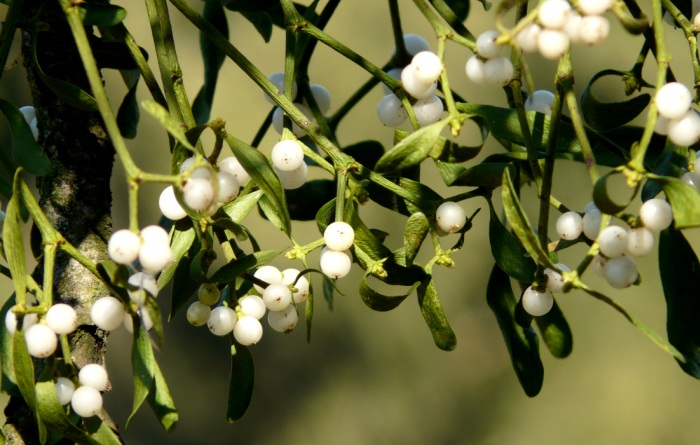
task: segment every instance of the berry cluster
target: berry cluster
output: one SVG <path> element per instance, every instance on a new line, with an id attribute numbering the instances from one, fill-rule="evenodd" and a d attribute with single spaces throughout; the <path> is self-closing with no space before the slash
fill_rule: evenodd
<path id="1" fill-rule="evenodd" d="M 479 84 L 493 84 L 503 86 L 508 84 L 511 80 L 514 74 L 514 67 L 509 58 L 503 55 L 505 47 L 497 43 L 496 40 L 500 35 L 498 31 L 492 30 L 488 30 L 479 35 L 476 42 L 476 47 L 477 53 L 471 56 L 466 63 L 466 76 L 473 82 Z"/>
<path id="2" fill-rule="evenodd" d="M 73 410 L 79 417 L 90 417 L 96 415 L 102 407 L 103 401 L 101 391 L 105 391 L 108 386 L 108 375 L 104 367 L 98 364 L 87 364 L 78 372 L 78 386 L 70 379 L 66 377 L 57 377 L 55 385 L 59 403 L 63 405 L 70 403 Z"/>
<path id="3" fill-rule="evenodd" d="M 613 4 L 612 0 L 582 0 L 578 2 L 579 13 L 572 9 L 571 5 L 565 0 L 545 0 L 540 6 L 537 15 L 537 23 L 533 22 L 529 23 L 516 34 L 515 43 L 525 52 L 538 52 L 547 59 L 556 60 L 564 55 L 572 43 L 581 43 L 592 45 L 600 43 L 606 39 L 609 33 L 610 24 L 606 18 L 601 15 L 609 9 Z"/>
<path id="4" fill-rule="evenodd" d="M 45 358 L 51 356 L 57 348 L 58 344 L 57 335 L 73 333 L 78 326 L 77 315 L 73 307 L 62 303 L 52 305 L 42 317 L 35 313 L 29 313 L 24 315 L 22 324 L 28 351 L 31 356 L 38 358 Z M 12 311 L 8 311 L 5 318 L 5 326 L 9 334 L 14 335 L 18 322 L 16 314 Z"/>
<path id="5" fill-rule="evenodd" d="M 341 221 L 337 221 L 328 225 L 324 232 L 324 241 L 326 245 L 321 253 L 320 260 L 320 267 L 322 272 L 327 276 L 335 280 L 346 276 L 350 271 L 352 262 L 352 258 L 348 250 L 352 245 L 354 241 L 354 229 L 347 223 Z"/>
<path id="6" fill-rule="evenodd" d="M 679 146 L 690 146 L 696 143 L 700 140 L 700 115 L 694 110 L 691 107 L 693 96 L 689 89 L 681 83 L 677 82 L 669 82 L 659 89 L 655 97 L 655 102 L 659 115 L 657 123 L 655 127 L 655 132 L 661 135 L 667 135 L 671 142 Z"/>
<path id="7" fill-rule="evenodd" d="M 273 168 L 277 174 L 284 189 L 290 190 L 300 188 L 306 181 L 308 174 L 308 167 L 304 160 L 303 148 L 298 140 L 281 140 L 274 145 L 272 150 L 271 157 Z"/>

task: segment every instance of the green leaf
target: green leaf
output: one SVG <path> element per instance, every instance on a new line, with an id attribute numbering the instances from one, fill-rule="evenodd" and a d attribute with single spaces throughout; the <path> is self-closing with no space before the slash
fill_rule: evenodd
<path id="1" fill-rule="evenodd" d="M 59 433 L 62 438 L 66 438 L 77 443 L 89 445 L 117 445 L 122 443 L 117 433 L 102 422 L 95 432 L 89 434 L 72 423 L 65 413 L 65 408 L 59 403 L 55 387 L 55 382 L 52 380 L 38 382 L 36 385 L 36 392 L 39 403 L 39 408 L 42 421 L 51 431 Z"/>
<path id="2" fill-rule="evenodd" d="M 51 171 L 51 162 L 44 152 L 42 148 L 35 140 L 31 130 L 22 113 L 12 104 L 0 98 L 0 109 L 8 121 L 12 137 L 12 151 L 14 159 L 18 164 L 29 172 L 38 176 L 43 176 L 47 174 Z"/>
<path id="3" fill-rule="evenodd" d="M 209 121 L 216 86 L 218 79 L 219 71 L 225 59 L 223 54 L 204 34 L 200 33 L 199 37 L 200 49 L 202 54 L 204 69 L 204 83 L 193 103 L 192 110 L 197 124 L 201 125 Z M 228 39 L 229 35 L 228 21 L 221 0 L 206 0 L 204 3 L 203 18 L 207 20 L 224 38 Z"/>
<path id="4" fill-rule="evenodd" d="M 263 265 L 268 263 L 282 252 L 284 249 L 279 250 L 270 250 L 255 252 L 251 254 L 243 256 L 223 266 L 210 277 L 210 282 L 218 284 L 230 283 L 243 273 L 255 267 Z"/>
<path id="5" fill-rule="evenodd" d="M 516 236 L 506 229 L 495 212 L 492 202 L 489 200 L 490 213 L 489 234 L 489 238 L 492 254 L 500 270 L 521 282 L 530 283 L 533 281 L 537 266 L 536 265 Z"/>
<path id="6" fill-rule="evenodd" d="M 411 266 L 428 232 L 430 224 L 428 218 L 422 213 L 418 212 L 411 215 L 406 222 L 403 235 L 404 239 L 405 266 Z"/>
<path id="7" fill-rule="evenodd" d="M 462 186 L 475 187 L 496 188 L 501 185 L 504 169 L 512 167 L 512 164 L 506 163 L 493 163 L 485 162 L 476 165 L 469 168 L 465 168 L 460 165 L 436 161 L 436 165 L 443 180 L 447 186 Z"/>
<path id="8" fill-rule="evenodd" d="M 256 206 L 258 202 L 263 195 L 263 190 L 257 190 L 236 199 L 224 205 L 223 208 L 224 212 L 230 217 L 233 222 L 240 224 L 245 218 Z"/>
<path id="9" fill-rule="evenodd" d="M 386 173 L 409 168 L 419 164 L 428 157 L 437 141 L 443 128 L 447 125 L 448 120 L 443 120 L 419 129 L 402 140 L 380 158 L 376 165 L 375 171 L 379 173 Z"/>
<path id="10" fill-rule="evenodd" d="M 172 136 L 181 144 L 192 152 L 196 152 L 194 147 L 188 140 L 184 130 L 170 115 L 167 109 L 153 100 L 144 100 L 141 104 L 144 109 L 152 116 L 157 119 L 160 123 L 168 132 Z"/>
<path id="11" fill-rule="evenodd" d="M 37 73 L 42 82 L 58 96 L 62 100 L 68 104 L 78 109 L 90 112 L 98 110 L 97 100 L 85 91 L 73 84 L 57 79 L 46 74 L 41 67 L 36 56 L 36 44 L 34 50 L 34 64 Z"/>
<path id="12" fill-rule="evenodd" d="M 254 384 L 254 365 L 252 356 L 248 348 L 237 343 L 231 347 L 232 352 L 231 361 L 231 373 L 229 386 L 228 401 L 226 416 L 228 422 L 232 423 L 242 418 L 251 401 Z"/>
<path id="13" fill-rule="evenodd" d="M 265 194 L 259 199 L 258 204 L 263 213 L 268 220 L 279 230 L 283 232 L 287 232 L 286 222 L 281 215 L 279 215 L 277 210 L 271 202 Z"/>
<path id="14" fill-rule="evenodd" d="M 9 333 L 4 324 L 0 328 L 0 363 L 2 371 L 2 385 L 1 387 L 2 393 L 12 396 L 20 396 L 21 394 L 17 385 L 14 371 L 13 358 L 13 335 Z M 6 314 L 14 307 L 15 303 L 14 294 L 6 300 L 0 311 L 1 320 L 5 320 Z"/>
<path id="15" fill-rule="evenodd" d="M 171 238 L 171 249 L 173 256 L 173 260 L 163 272 L 159 276 L 157 282 L 159 289 L 163 289 L 171 280 L 175 275 L 180 262 L 187 254 L 195 243 L 196 235 L 195 230 L 190 219 L 186 218 L 175 223 L 173 234 Z M 201 249 L 197 246 L 197 252 Z"/>
<path id="16" fill-rule="evenodd" d="M 700 380 L 700 324 L 697 319 L 700 315 L 700 296 L 697 290 L 697 282 L 700 277 L 700 263 L 691 245 L 679 230 L 668 229 L 660 232 L 659 243 L 659 267 L 662 284 L 667 307 L 667 332 L 669 341 L 685 358 L 685 362 L 679 361 L 680 367 L 688 374 Z"/>
<path id="17" fill-rule="evenodd" d="M 622 171 L 614 170 L 600 177 L 596 182 L 594 186 L 593 197 L 594 202 L 597 208 L 603 213 L 613 215 L 624 210 L 632 201 L 636 196 L 639 189 L 639 184 L 634 190 L 627 201 L 621 204 L 614 201 L 610 197 L 607 190 L 607 181 L 612 175 L 622 174 Z"/>
<path id="18" fill-rule="evenodd" d="M 533 230 L 525 213 L 521 206 L 512 182 L 509 169 L 505 169 L 503 175 L 502 200 L 506 217 L 515 234 L 532 259 L 544 266 L 554 269 L 555 268 L 548 255 L 542 248 L 536 235 Z"/>
<path id="19" fill-rule="evenodd" d="M 456 346 L 456 337 L 454 332 L 447 321 L 437 293 L 437 290 L 431 276 L 429 274 L 421 283 L 417 289 L 419 306 L 426 323 L 430 329 L 435 343 L 438 348 L 447 351 L 453 350 Z"/>
<path id="20" fill-rule="evenodd" d="M 39 435 L 41 444 L 46 443 L 47 432 L 38 410 L 37 398 L 34 381 L 34 375 L 35 371 L 33 363 L 28 351 L 24 336 L 24 330 L 18 328 L 13 336 L 12 347 L 12 359 L 17 385 L 22 396 L 34 415 L 37 421 Z"/>
<path id="21" fill-rule="evenodd" d="M 175 427 L 179 419 L 178 413 L 164 378 L 158 364 L 154 361 L 154 385 L 148 395 L 148 402 L 156 416 L 167 432 L 171 432 Z"/>
<path id="22" fill-rule="evenodd" d="M 394 309 L 408 297 L 416 288 L 417 284 L 411 287 L 405 294 L 395 295 L 385 295 L 373 289 L 367 281 L 368 274 L 366 273 L 361 281 L 359 289 L 360 295 L 364 303 L 371 309 L 378 311 L 388 311 Z"/>
<path id="23" fill-rule="evenodd" d="M 155 369 L 156 365 L 149 336 L 147 332 L 140 321 L 139 317 L 133 317 L 133 328 L 132 363 L 134 383 L 134 399 L 132 411 L 126 423 L 127 429 L 130 422 L 140 407 L 147 398 L 153 386 L 155 378 Z"/>
<path id="24" fill-rule="evenodd" d="M 263 154 L 254 148 L 230 135 L 226 135 L 226 140 L 237 159 L 262 191 L 269 201 L 270 207 L 276 213 L 283 224 L 285 234 L 290 235 L 291 231 L 291 222 L 287 208 L 285 194 L 278 177 Z"/>
<path id="25" fill-rule="evenodd" d="M 581 109 L 585 120 L 588 125 L 595 130 L 599 131 L 603 131 L 618 127 L 628 123 L 645 110 L 652 98 L 649 94 L 641 94 L 622 102 L 604 102 L 598 99 L 592 92 L 592 86 L 597 80 L 607 76 L 617 76 L 621 78 L 627 73 L 614 70 L 605 70 L 595 74 L 591 79 L 584 90 L 581 97 Z"/>
<path id="26" fill-rule="evenodd" d="M 258 32 L 263 38 L 266 43 L 269 42 L 272 35 L 273 25 L 272 19 L 269 14 L 263 11 L 241 11 L 241 15 L 247 19 L 255 28 Z"/>
<path id="27" fill-rule="evenodd" d="M 535 317 L 535 321 L 541 333 L 543 340 L 553 356 L 560 358 L 564 358 L 571 354 L 573 347 L 573 336 L 569 325 L 557 303 L 555 301 L 551 310 L 543 316 Z"/>
<path id="28" fill-rule="evenodd" d="M 3 229 L 4 253 L 10 269 L 15 290 L 17 302 L 23 306 L 27 306 L 26 297 L 26 288 L 27 284 L 26 279 L 27 274 L 23 234 L 23 222 L 21 216 L 20 202 L 18 184 L 21 182 L 19 170 L 15 180 L 14 192 L 7 206 L 5 220 L 3 224 Z"/>
<path id="29" fill-rule="evenodd" d="M 134 82 L 132 86 L 128 86 L 129 89 L 122 102 L 118 110 L 116 118 L 120 132 L 124 138 L 131 139 L 136 137 L 138 125 L 140 118 L 140 111 L 137 98 L 137 88 L 138 82 Z"/>
<path id="30" fill-rule="evenodd" d="M 687 147 L 680 147 L 668 142 L 663 152 L 657 159 L 653 169 L 653 173 L 660 176 L 668 176 L 676 178 L 681 177 L 681 170 L 680 166 L 684 165 L 686 161 L 688 151 Z M 644 201 L 655 197 L 663 190 L 660 183 L 652 181 L 646 181 L 642 187 L 641 198 Z"/>
<path id="31" fill-rule="evenodd" d="M 674 228 L 679 229 L 700 226 L 700 193 L 691 185 L 683 182 L 678 179 L 665 176 L 658 176 L 653 174 L 649 174 L 648 179 L 656 182 L 661 185 L 666 196 L 672 207 L 674 220 Z"/>
<path id="32" fill-rule="evenodd" d="M 122 7 L 110 4 L 85 2 L 78 3 L 78 5 L 84 26 L 96 26 L 107 27 L 117 25 L 123 21 L 127 15 L 127 11 Z"/>
<path id="33" fill-rule="evenodd" d="M 195 257 L 201 249 L 201 244 L 199 240 L 195 238 L 192 243 L 189 249 L 180 259 L 176 264 L 173 274 L 173 278 L 170 315 L 169 313 L 168 321 L 172 320 L 174 316 L 185 304 L 192 295 L 199 287 L 199 283 L 191 279 L 190 274 L 190 268 Z M 170 266 L 158 279 L 159 288 L 165 287 L 166 280 L 160 281 L 164 274 L 170 271 Z"/>
<path id="34" fill-rule="evenodd" d="M 508 276 L 495 265 L 491 273 L 487 287 L 487 301 L 488 305 L 496 317 L 510 355 L 512 364 L 522 388 L 529 397 L 535 397 L 540 391 L 543 383 L 544 369 L 539 354 L 538 337 L 532 327 L 523 328 L 515 320 L 515 312 L 517 301 L 513 293 Z"/>

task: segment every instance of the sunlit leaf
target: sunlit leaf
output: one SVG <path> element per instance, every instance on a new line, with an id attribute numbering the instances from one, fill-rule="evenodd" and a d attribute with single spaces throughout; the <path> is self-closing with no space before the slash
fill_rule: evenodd
<path id="1" fill-rule="evenodd" d="M 670 343 L 676 347 L 685 358 L 685 362 L 679 361 L 679 365 L 685 372 L 694 377 L 700 379 L 700 324 L 697 319 L 700 315 L 700 295 L 697 289 L 697 281 L 700 276 L 700 263 L 691 245 L 680 231 L 671 229 L 660 232 L 659 243 L 659 268 L 667 309 L 667 332 Z"/>
<path id="2" fill-rule="evenodd" d="M 148 395 L 148 402 L 156 416 L 167 432 L 171 432 L 177 424 L 179 417 L 178 413 L 164 378 L 158 364 L 154 362 L 154 385 Z"/>
<path id="3" fill-rule="evenodd" d="M 513 293 L 508 276 L 496 266 L 492 270 L 487 287 L 487 302 L 496 317 L 510 355 L 513 367 L 523 389 L 528 396 L 533 397 L 539 393 L 543 384 L 544 370 L 539 354 L 538 337 L 534 330 L 530 327 L 524 328 L 515 321 L 515 309 L 517 305 L 517 301 Z"/>
<path id="4" fill-rule="evenodd" d="M 245 218 L 256 206 L 259 200 L 263 195 L 263 190 L 256 190 L 258 191 L 251 192 L 224 205 L 223 209 L 233 222 L 240 224 Z"/>
<path id="5" fill-rule="evenodd" d="M 2 393 L 12 396 L 21 396 L 16 382 L 16 378 L 14 374 L 14 368 L 12 354 L 13 335 L 9 333 L 3 323 L 0 327 L 0 362 L 2 373 L 2 385 L 1 387 Z M 13 294 L 3 305 L 0 314 L 1 320 L 5 320 L 6 315 L 12 308 L 15 304 L 15 298 Z"/>
<path id="6" fill-rule="evenodd" d="M 417 255 L 424 240 L 427 235 L 430 223 L 424 213 L 413 213 L 406 222 L 404 229 L 404 238 L 405 266 L 411 266 L 416 255 Z"/>
<path id="7" fill-rule="evenodd" d="M 31 356 L 29 354 L 24 336 L 24 330 L 18 328 L 13 336 L 12 347 L 12 358 L 14 369 L 14 373 L 18 387 L 22 396 L 36 418 L 41 444 L 46 442 L 47 431 L 38 411 L 37 397 L 34 383 L 35 371 Z"/>
<path id="8" fill-rule="evenodd" d="M 449 324 L 445 316 L 444 311 L 440 302 L 435 285 L 431 276 L 427 276 L 421 283 L 417 289 L 419 306 L 426 323 L 430 329 L 435 343 L 438 348 L 447 351 L 453 350 L 456 346 L 456 336 Z"/>
<path id="9" fill-rule="evenodd" d="M 417 165 L 427 158 L 438 139 L 442 130 L 447 124 L 448 120 L 443 120 L 419 129 L 412 133 L 402 140 L 380 158 L 376 165 L 375 170 L 378 172 L 391 172 L 412 167 Z"/>

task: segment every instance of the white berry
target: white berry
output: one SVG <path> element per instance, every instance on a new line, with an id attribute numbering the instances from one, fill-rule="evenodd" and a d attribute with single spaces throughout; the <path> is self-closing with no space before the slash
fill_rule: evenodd
<path id="1" fill-rule="evenodd" d="M 241 187 L 245 186 L 249 183 L 251 178 L 249 174 L 248 174 L 235 156 L 230 156 L 219 161 L 218 166 L 220 171 L 224 171 L 233 175 L 238 181 Z"/>
<path id="2" fill-rule="evenodd" d="M 478 54 L 482 57 L 488 59 L 494 58 L 502 55 L 505 47 L 496 43 L 496 40 L 500 34 L 498 30 L 488 30 L 479 35 L 476 41 L 476 49 Z"/>
<path id="3" fill-rule="evenodd" d="M 117 263 L 127 265 L 132 263 L 137 259 L 141 245 L 141 239 L 137 234 L 127 229 L 121 229 L 112 234 L 108 243 L 108 253 L 111 259 Z"/>
<path id="4" fill-rule="evenodd" d="M 6 313 L 5 320 L 5 325 L 7 330 L 10 335 L 14 335 L 17 328 L 18 321 L 16 316 L 11 310 Z M 34 313 L 24 315 L 23 321 L 23 330 L 27 330 L 30 326 L 35 325 L 38 321 L 38 315 Z"/>
<path id="5" fill-rule="evenodd" d="M 279 170 L 284 171 L 291 171 L 297 169 L 304 161 L 304 156 L 303 149 L 297 140 L 281 140 L 274 145 L 272 150 L 271 157 L 273 165 Z"/>
<path id="6" fill-rule="evenodd" d="M 284 127 L 284 112 L 280 107 L 276 107 L 273 113 L 272 120 L 272 124 L 274 129 L 281 135 Z M 313 114 L 309 108 L 302 104 L 296 103 L 294 104 L 297 108 L 309 121 L 313 121 Z M 292 127 L 292 131 L 294 135 L 298 137 L 302 137 L 306 134 L 304 130 L 293 121 Z"/>
<path id="7" fill-rule="evenodd" d="M 29 354 L 34 357 L 39 358 L 45 358 L 53 354 L 57 347 L 57 338 L 56 334 L 49 326 L 42 324 L 35 324 L 26 329 L 24 334 Z"/>
<path id="8" fill-rule="evenodd" d="M 545 268 L 544 272 L 548 277 L 547 288 L 550 292 L 555 293 L 563 292 L 564 287 L 564 283 L 562 275 L 558 272 L 549 268 Z M 561 270 L 565 272 L 569 272 L 570 270 L 564 263 L 558 263 L 554 265 Z"/>
<path id="9" fill-rule="evenodd" d="M 159 207 L 162 214 L 167 218 L 176 221 L 188 216 L 186 212 L 177 200 L 175 195 L 173 186 L 169 186 L 163 190 L 159 198 Z"/>
<path id="10" fill-rule="evenodd" d="M 207 323 L 208 320 L 212 311 L 209 306 L 199 301 L 195 301 L 188 307 L 187 314 L 187 318 L 188 322 L 194 326 L 201 326 Z"/>
<path id="11" fill-rule="evenodd" d="M 63 377 L 58 377 L 54 384 L 56 391 L 58 400 L 60 405 L 65 405 L 69 403 L 75 390 L 75 385 L 70 379 Z"/>
<path id="12" fill-rule="evenodd" d="M 697 112 L 691 109 L 679 118 L 669 120 L 668 127 L 668 137 L 675 145 L 683 147 L 690 146 L 696 143 L 700 140 L 700 117 Z"/>
<path id="13" fill-rule="evenodd" d="M 291 304 L 292 300 L 292 296 L 291 291 L 288 286 L 280 283 L 274 283 L 276 284 L 271 284 L 263 291 L 262 298 L 266 307 L 271 311 L 281 311 Z"/>
<path id="14" fill-rule="evenodd" d="M 148 311 L 144 308 L 139 310 L 137 315 L 132 315 L 128 312 L 125 311 L 123 320 L 123 324 L 125 328 L 129 333 L 133 333 L 134 326 L 133 321 L 133 317 L 139 318 L 142 325 L 146 331 L 150 331 L 153 326 L 153 322 Z"/>
<path id="15" fill-rule="evenodd" d="M 448 201 L 443 203 L 437 208 L 435 217 L 438 228 L 448 233 L 453 233 L 457 232 L 463 228 L 466 222 L 467 216 L 465 210 L 458 204 L 454 202 Z"/>
<path id="16" fill-rule="evenodd" d="M 94 303 L 91 309 L 91 318 L 94 324 L 99 328 L 106 331 L 111 331 L 119 327 L 123 322 L 125 313 L 125 309 L 121 301 L 114 297 L 110 296 L 106 296 L 99 299 Z"/>
<path id="17" fill-rule="evenodd" d="M 425 83 L 432 83 L 438 80 L 444 68 L 442 62 L 438 56 L 430 51 L 421 51 L 414 56 L 411 62 L 415 70 L 414 74 L 417 79 Z"/>
<path id="18" fill-rule="evenodd" d="M 419 124 L 423 127 L 439 121 L 442 116 L 444 108 L 442 102 L 438 96 L 434 95 L 426 99 L 420 99 L 413 105 L 413 109 Z"/>
<path id="19" fill-rule="evenodd" d="M 653 251 L 655 243 L 653 232 L 646 227 L 636 227 L 638 228 L 631 229 L 628 234 L 628 244 L 626 253 L 632 256 L 643 256 L 649 254 Z"/>
<path id="20" fill-rule="evenodd" d="M 326 114 L 330 110 L 331 106 L 331 97 L 329 92 L 326 88 L 321 85 L 315 84 L 310 84 L 309 88 L 311 92 L 318 107 L 322 114 Z"/>
<path id="21" fill-rule="evenodd" d="M 389 70 L 385 73 L 387 74 L 395 79 L 400 80 L 401 76 L 402 68 L 393 68 Z M 385 95 L 393 94 L 393 92 L 386 84 L 382 83 L 382 88 L 384 92 L 384 96 Z"/>
<path id="22" fill-rule="evenodd" d="M 71 405 L 73 410 L 78 416 L 86 418 L 87 417 L 91 417 L 97 414 L 102 407 L 103 400 L 100 392 L 94 388 L 89 386 L 79 386 L 74 392 L 71 399 Z"/>
<path id="23" fill-rule="evenodd" d="M 547 290 L 543 292 L 537 291 L 530 286 L 524 291 L 522 298 L 522 305 L 526 312 L 533 316 L 541 316 L 547 314 L 551 309 L 553 307 L 554 301 L 551 291 Z"/>
<path id="24" fill-rule="evenodd" d="M 698 171 L 691 172 L 687 172 L 682 175 L 680 179 L 683 182 L 694 187 L 694 188 L 700 192 L 700 176 Z M 700 168 L 699 162 L 698 164 L 696 160 L 696 164 Z"/>
<path id="25" fill-rule="evenodd" d="M 382 124 L 389 127 L 396 127 L 402 124 L 406 119 L 408 115 L 406 110 L 401 101 L 395 94 L 388 94 L 378 103 L 376 111 L 377 116 Z"/>
<path id="26" fill-rule="evenodd" d="M 467 62 L 465 68 L 467 77 L 473 82 L 477 84 L 483 84 L 487 83 L 487 80 L 485 72 L 485 65 L 483 61 L 475 54 L 470 57 Z"/>
<path id="27" fill-rule="evenodd" d="M 225 306 L 219 306 L 211 311 L 207 324 L 210 331 L 215 335 L 222 336 L 232 332 L 237 321 L 236 312 L 232 309 Z"/>
<path id="28" fill-rule="evenodd" d="M 583 219 L 579 213 L 571 211 L 563 214 L 558 218 L 556 225 L 556 230 L 560 237 L 566 240 L 573 240 L 579 237 L 583 231 Z"/>
<path id="29" fill-rule="evenodd" d="M 46 324 L 57 334 L 68 334 L 73 332 L 78 326 L 77 314 L 73 307 L 62 303 L 51 305 L 45 316 Z"/>
<path id="30" fill-rule="evenodd" d="M 217 193 L 212 183 L 211 179 L 201 178 L 190 178 L 185 184 L 183 188 L 183 195 L 184 203 L 191 209 L 197 211 L 202 211 L 207 209 L 214 202 Z"/>
<path id="31" fill-rule="evenodd" d="M 285 76 L 284 72 L 278 72 L 269 76 L 268 78 L 275 86 L 279 91 L 282 96 L 284 93 Z M 296 98 L 298 91 L 298 87 L 296 82 L 293 82 L 292 95 L 291 100 L 294 100 Z M 266 101 L 271 104 L 275 105 L 276 104 L 268 94 L 264 95 Z"/>
<path id="32" fill-rule="evenodd" d="M 596 208 L 586 212 L 583 217 L 583 233 L 585 237 L 591 240 L 595 240 L 598 236 L 600 230 L 602 219 L 602 215 L 600 211 Z"/>
<path id="33" fill-rule="evenodd" d="M 643 225 L 649 229 L 657 232 L 665 229 L 669 227 L 673 219 L 672 209 L 670 204 L 664 200 L 656 198 L 645 201 L 641 207 L 639 213 L 639 217 Z"/>
<path id="34" fill-rule="evenodd" d="M 536 90 L 524 101 L 524 109 L 527 111 L 534 111 L 545 114 L 551 115 L 555 97 L 553 92 L 546 90 Z"/>
<path id="35" fill-rule="evenodd" d="M 322 272 L 327 276 L 333 279 L 338 279 L 347 275 L 350 271 L 352 263 L 352 260 L 350 255 L 344 251 L 337 251 L 325 248 L 320 255 L 320 267 Z"/>
<path id="36" fill-rule="evenodd" d="M 598 15 L 590 15 L 582 18 L 579 27 L 579 38 L 581 42 L 591 45 L 594 45 L 603 42 L 608 37 L 610 29 L 609 21 L 605 17 Z"/>
<path id="37" fill-rule="evenodd" d="M 246 315 L 238 319 L 233 329 L 234 336 L 237 342 L 245 346 L 255 344 L 260 341 L 263 333 L 263 329 L 259 320 L 251 316 Z"/>
<path id="38" fill-rule="evenodd" d="M 324 232 L 324 241 L 329 248 L 333 250 L 345 250 L 351 247 L 354 241 L 354 229 L 348 223 L 341 221 L 336 221 L 327 226 Z"/>
<path id="39" fill-rule="evenodd" d="M 417 68 L 412 64 L 410 64 L 404 68 L 401 73 L 401 79 L 403 88 L 408 94 L 417 99 L 424 99 L 432 96 L 437 87 L 437 83 L 433 81 L 429 82 L 425 82 L 417 77 Z"/>
<path id="40" fill-rule="evenodd" d="M 556 60 L 562 57 L 570 47 L 570 40 L 568 34 L 561 31 L 549 29 L 543 29 L 538 35 L 538 48 L 541 55 L 546 58 L 552 60 Z"/>
<path id="41" fill-rule="evenodd" d="M 217 175 L 218 185 L 216 200 L 217 203 L 224 204 L 233 201 L 238 195 L 240 191 L 240 184 L 237 178 L 232 174 L 221 170 Z"/>
<path id="42" fill-rule="evenodd" d="M 142 267 L 149 272 L 153 274 L 160 272 L 166 268 L 172 262 L 173 258 L 172 250 L 169 245 L 160 243 L 144 243 L 139 252 L 139 260 Z"/>
<path id="43" fill-rule="evenodd" d="M 146 297 L 142 291 L 142 290 L 154 297 L 158 296 L 158 286 L 155 278 L 151 273 L 143 272 L 138 272 L 129 277 L 128 282 L 128 293 L 132 302 L 140 306 L 144 304 Z"/>
<path id="44" fill-rule="evenodd" d="M 246 295 L 238 300 L 238 304 L 242 313 L 247 316 L 250 316 L 259 320 L 263 317 L 267 309 L 264 302 L 260 296 L 254 295 Z"/>
<path id="45" fill-rule="evenodd" d="M 627 230 L 619 226 L 612 225 L 601 230 L 597 238 L 601 254 L 609 258 L 613 258 L 621 256 L 627 248 L 628 244 L 628 234 Z"/>
<path id="46" fill-rule="evenodd" d="M 538 38 L 539 34 L 542 29 L 540 26 L 535 23 L 531 23 L 524 27 L 521 31 L 516 34 L 515 40 L 518 46 L 525 52 L 531 53 L 538 50 Z"/>
<path id="47" fill-rule="evenodd" d="M 81 385 L 93 387 L 95 389 L 99 391 L 105 391 L 108 385 L 108 374 L 104 367 L 98 364 L 86 364 L 79 372 L 78 378 Z"/>
<path id="48" fill-rule="evenodd" d="M 620 289 L 628 287 L 636 281 L 638 277 L 638 272 L 634 260 L 625 254 L 616 258 L 609 259 L 605 262 L 604 271 L 604 276 L 606 280 L 612 287 Z"/>
<path id="49" fill-rule="evenodd" d="M 692 103 L 692 95 L 690 91 L 684 84 L 677 82 L 669 82 L 661 87 L 658 91 L 655 97 L 655 102 L 660 115 L 668 119 L 676 119 L 681 117 L 689 110 Z"/>
<path id="50" fill-rule="evenodd" d="M 305 184 L 308 174 L 308 167 L 306 163 L 301 163 L 301 165 L 296 169 L 289 171 L 283 171 L 279 170 L 275 167 L 273 167 L 279 178 L 282 187 L 287 190 L 291 190 L 299 188 Z"/>
<path id="51" fill-rule="evenodd" d="M 611 8 L 613 4 L 613 0 L 580 0 L 578 6 L 583 14 L 588 15 L 598 15 L 602 14 L 606 11 Z"/>
<path id="52" fill-rule="evenodd" d="M 289 286 L 293 285 L 298 291 L 292 293 L 292 301 L 297 304 L 304 301 L 308 298 L 310 285 L 308 280 L 306 277 L 302 276 L 297 279 L 300 271 L 296 269 L 290 268 L 282 271 L 283 278 L 282 280 L 282 284 Z"/>
<path id="53" fill-rule="evenodd" d="M 538 13 L 538 20 L 543 27 L 549 29 L 558 29 L 563 27 L 571 11 L 571 6 L 566 0 L 545 0 L 540 6 Z"/>
<path id="54" fill-rule="evenodd" d="M 405 48 L 408 54 L 412 56 L 422 51 L 429 51 L 430 47 L 428 43 L 422 36 L 414 34 L 406 34 L 403 36 L 404 44 Z M 395 54 L 395 48 L 394 51 Z"/>
<path id="55" fill-rule="evenodd" d="M 487 60 L 484 64 L 484 75 L 487 82 L 501 86 L 505 86 L 512 80 L 514 73 L 514 66 L 508 57 L 500 56 Z"/>
<path id="56" fill-rule="evenodd" d="M 277 284 L 282 282 L 283 277 L 281 271 L 275 267 L 270 265 L 264 265 L 257 269 L 254 274 L 254 277 L 259 279 L 269 284 Z M 263 294 L 265 288 L 254 283 L 254 287 L 259 293 Z"/>
<path id="57" fill-rule="evenodd" d="M 282 311 L 270 311 L 268 314 L 268 322 L 271 328 L 276 331 L 286 333 L 291 332 L 297 324 L 299 320 L 299 317 L 296 309 L 294 305 L 290 305 Z"/>

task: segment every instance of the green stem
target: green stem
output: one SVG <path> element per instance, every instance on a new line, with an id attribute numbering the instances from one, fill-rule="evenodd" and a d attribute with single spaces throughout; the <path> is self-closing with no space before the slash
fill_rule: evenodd
<path id="1" fill-rule="evenodd" d="M 441 19 L 430 6 L 428 2 L 424 0 L 414 0 L 414 3 L 419 9 L 434 30 L 437 38 L 441 38 L 441 37 L 445 38 L 453 34 L 451 30 Z"/>
<path id="2" fill-rule="evenodd" d="M 54 279 L 55 259 L 57 247 L 57 243 L 45 243 L 43 250 L 44 257 L 43 284 L 43 294 L 39 302 L 39 303 L 50 307 L 53 303 L 53 287 Z"/>
<path id="3" fill-rule="evenodd" d="M 129 206 L 129 230 L 135 233 L 139 233 L 138 202 L 139 188 L 139 181 L 135 180 L 129 182 L 128 198 Z"/>
<path id="4" fill-rule="evenodd" d="M 347 185 L 348 176 L 347 175 L 347 171 L 343 170 L 339 170 L 337 174 L 337 180 L 336 184 L 337 188 L 336 193 L 335 217 L 334 221 L 344 221 L 345 207 L 345 192 Z"/>
<path id="5" fill-rule="evenodd" d="M 583 161 L 586 167 L 592 184 L 596 182 L 600 176 L 592 149 L 586 133 L 581 112 L 578 106 L 575 93 L 569 85 L 565 91 L 565 98 L 575 133 L 581 146 Z M 573 84 L 573 76 L 571 76 L 571 84 Z"/>
<path id="6" fill-rule="evenodd" d="M 447 3 L 443 0 L 430 0 L 431 3 L 435 9 L 455 32 L 449 36 L 450 39 L 467 47 L 473 52 L 476 52 L 475 40 L 476 40 L 475 36 L 467 29 Z"/>
<path id="7" fill-rule="evenodd" d="M 397 0 L 388 0 L 393 36 L 395 44 L 395 52 L 392 59 L 392 66 L 403 67 L 410 63 L 411 56 L 406 49 L 402 27 L 400 14 Z"/>

